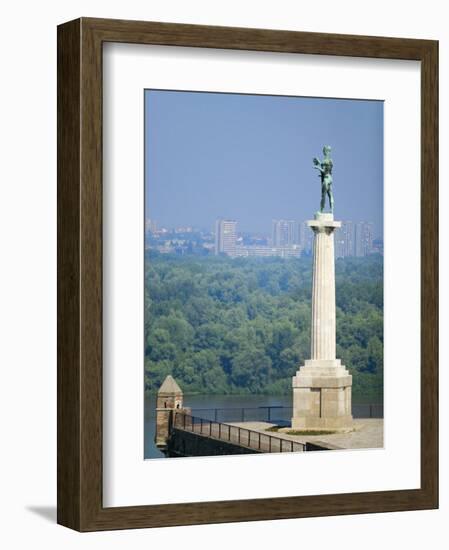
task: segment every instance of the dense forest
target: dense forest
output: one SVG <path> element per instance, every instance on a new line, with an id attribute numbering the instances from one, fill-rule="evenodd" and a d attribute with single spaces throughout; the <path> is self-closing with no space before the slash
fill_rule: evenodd
<path id="1" fill-rule="evenodd" d="M 165 255 L 150 251 L 145 256 L 145 387 L 147 391 L 156 391 L 167 374 L 172 374 L 186 393 L 246 394 L 286 394 L 291 391 L 291 378 L 299 367 L 310 355 L 310 341 L 311 259 L 249 258 L 207 257 Z M 353 397 L 381 400 L 383 391 L 383 257 L 375 255 L 363 258 L 345 258 L 336 261 L 337 326 L 337 355 L 353 375 Z"/>

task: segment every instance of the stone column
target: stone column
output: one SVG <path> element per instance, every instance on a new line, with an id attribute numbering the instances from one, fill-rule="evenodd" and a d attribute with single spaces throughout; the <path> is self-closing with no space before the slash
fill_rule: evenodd
<path id="1" fill-rule="evenodd" d="M 293 378 L 293 407 L 292 428 L 306 430 L 346 430 L 352 427 L 351 402 L 352 377 L 336 356 L 335 270 L 334 245 L 334 231 L 341 226 L 341 222 L 335 221 L 331 213 L 317 213 L 314 220 L 309 221 L 308 226 L 314 231 L 311 339 L 311 359 L 306 361 Z"/>
<path id="2" fill-rule="evenodd" d="M 341 226 L 341 222 L 333 221 L 333 214 L 318 214 L 315 220 L 308 222 L 308 226 L 314 231 L 313 261 L 312 317 L 311 328 L 311 360 L 335 360 L 336 356 L 335 289 L 334 246 L 334 231 Z"/>

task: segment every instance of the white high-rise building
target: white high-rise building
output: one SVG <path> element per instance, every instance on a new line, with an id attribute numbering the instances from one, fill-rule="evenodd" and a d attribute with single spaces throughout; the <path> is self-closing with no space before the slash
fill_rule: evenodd
<path id="1" fill-rule="evenodd" d="M 342 258 L 355 255 L 355 227 L 353 221 L 343 221 L 340 229 L 335 232 L 335 254 L 337 258 Z"/>
<path id="2" fill-rule="evenodd" d="M 295 221 L 291 220 L 272 220 L 272 246 L 276 247 L 280 247 L 291 246 L 296 243 L 295 234 Z"/>
<path id="3" fill-rule="evenodd" d="M 148 233 L 156 233 L 157 231 L 157 224 L 155 220 L 151 219 L 146 219 L 145 224 L 145 232 Z"/>
<path id="4" fill-rule="evenodd" d="M 236 256 L 236 230 L 237 222 L 233 220 L 217 219 L 215 225 L 215 254 L 218 255 L 222 253 L 226 254 L 232 257 Z"/>
<path id="5" fill-rule="evenodd" d="M 366 256 L 371 254 L 372 250 L 373 232 L 373 224 L 369 222 L 358 222 L 355 227 L 355 256 L 360 257 Z"/>
<path id="6" fill-rule="evenodd" d="M 301 255 L 306 254 L 310 254 L 312 249 L 313 239 L 313 234 L 308 226 L 306 221 L 299 223 L 298 228 L 298 240 L 301 252 Z"/>

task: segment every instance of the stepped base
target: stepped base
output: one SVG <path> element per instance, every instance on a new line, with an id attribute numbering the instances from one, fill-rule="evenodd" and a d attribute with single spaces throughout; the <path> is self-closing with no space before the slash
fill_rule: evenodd
<path id="1" fill-rule="evenodd" d="M 353 421 L 351 411 L 352 407 L 351 402 L 352 377 L 339 360 L 308 360 L 292 379 L 293 393 L 293 408 L 292 429 L 329 430 L 344 431 L 352 429 Z"/>

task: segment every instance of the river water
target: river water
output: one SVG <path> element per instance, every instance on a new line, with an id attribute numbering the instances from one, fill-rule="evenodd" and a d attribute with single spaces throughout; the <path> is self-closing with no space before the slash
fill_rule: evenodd
<path id="1" fill-rule="evenodd" d="M 272 422 L 278 424 L 289 421 L 291 417 L 292 395 L 284 396 L 244 395 L 184 395 L 183 406 L 192 408 L 192 415 L 201 417 L 206 419 L 224 422 L 236 422 L 248 420 L 268 420 L 268 413 Z M 156 415 L 155 417 L 156 395 L 146 395 L 145 399 L 144 444 L 144 458 L 166 458 L 157 448 L 154 443 Z M 372 415 L 379 417 L 383 416 L 382 405 L 375 405 L 370 408 L 369 401 L 359 400 L 353 404 L 353 417 L 366 417 Z"/>

